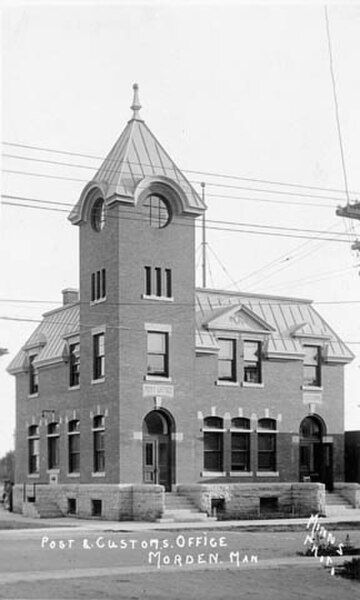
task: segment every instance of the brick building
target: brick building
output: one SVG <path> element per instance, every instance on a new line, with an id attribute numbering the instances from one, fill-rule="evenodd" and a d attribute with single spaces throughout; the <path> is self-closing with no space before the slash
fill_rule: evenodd
<path id="1" fill-rule="evenodd" d="M 266 493 L 275 498 L 309 496 L 312 482 L 324 482 L 330 489 L 335 481 L 344 481 L 344 365 L 353 359 L 350 351 L 307 300 L 195 288 L 195 223 L 207 207 L 140 117 L 137 89 L 134 85 L 133 115 L 93 179 L 86 186 L 68 219 L 79 228 L 80 252 L 80 296 L 75 289 L 63 290 L 63 306 L 49 312 L 8 367 L 16 377 L 16 461 L 15 510 L 22 510 L 36 495 L 56 501 L 62 512 L 99 515 L 111 518 L 154 518 L 163 512 L 163 490 L 177 489 L 195 499 L 202 489 L 210 492 L 197 503 L 205 510 L 211 499 L 222 498 L 230 506 L 235 497 L 233 514 L 245 513 L 244 491 L 251 489 L 253 508 Z"/>

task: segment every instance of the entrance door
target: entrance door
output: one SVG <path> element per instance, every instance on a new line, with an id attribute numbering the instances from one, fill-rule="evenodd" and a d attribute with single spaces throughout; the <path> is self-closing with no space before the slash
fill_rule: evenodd
<path id="1" fill-rule="evenodd" d="M 160 484 L 164 486 L 167 491 L 171 490 L 172 476 L 172 463 L 171 430 L 170 422 L 167 416 L 163 413 L 159 411 L 153 411 L 144 418 L 143 457 L 143 479 L 144 483 Z"/>
<path id="2" fill-rule="evenodd" d="M 325 443 L 321 442 L 324 434 L 324 428 L 320 419 L 315 416 L 309 416 L 304 419 L 300 426 L 300 481 L 308 481 L 325 483 L 327 489 L 331 490 L 333 485 L 333 471 L 332 444 Z"/>

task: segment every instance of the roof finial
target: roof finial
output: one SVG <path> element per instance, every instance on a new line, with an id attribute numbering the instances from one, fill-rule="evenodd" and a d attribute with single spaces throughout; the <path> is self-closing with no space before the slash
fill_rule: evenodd
<path id="1" fill-rule="evenodd" d="M 133 111 L 133 116 L 132 118 L 136 120 L 140 118 L 139 112 L 142 107 L 141 106 L 139 99 L 138 91 L 139 87 L 137 83 L 134 83 L 133 86 L 134 95 L 133 98 L 133 102 L 131 108 Z"/>

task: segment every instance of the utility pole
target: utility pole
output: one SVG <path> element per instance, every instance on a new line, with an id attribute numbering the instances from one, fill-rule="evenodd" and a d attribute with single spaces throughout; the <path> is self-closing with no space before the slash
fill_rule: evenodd
<path id="1" fill-rule="evenodd" d="M 206 220 L 205 213 L 204 211 L 202 218 L 202 287 L 206 289 Z M 202 192 L 202 200 L 205 205 L 205 182 L 201 182 Z"/>

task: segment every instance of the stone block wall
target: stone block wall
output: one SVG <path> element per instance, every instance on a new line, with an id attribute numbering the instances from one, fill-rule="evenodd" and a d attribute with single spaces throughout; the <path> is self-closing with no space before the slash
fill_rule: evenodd
<path id="1" fill-rule="evenodd" d="M 360 483 L 334 483 L 334 491 L 340 493 L 342 497 L 346 498 L 354 508 L 360 508 Z"/>
<path id="2" fill-rule="evenodd" d="M 158 485 L 105 484 L 101 486 L 88 484 L 70 485 L 44 485 L 40 484 L 35 487 L 35 497 L 36 503 L 54 502 L 60 509 L 65 517 L 68 513 L 68 502 L 71 498 L 76 501 L 76 517 L 83 518 L 93 518 L 93 500 L 101 500 L 101 518 L 107 520 L 114 520 L 118 521 L 131 520 L 154 521 L 162 515 L 164 507 L 164 494 L 163 487 Z M 14 512 L 22 513 L 24 492 L 22 485 L 14 485 Z M 28 485 L 26 497 L 33 495 L 33 486 Z"/>
<path id="3" fill-rule="evenodd" d="M 220 504 L 221 508 L 217 513 L 219 518 L 230 519 L 237 519 L 258 518 L 262 516 L 289 516 L 304 517 L 314 513 L 325 514 L 325 485 L 318 483 L 308 483 L 248 484 L 227 484 L 208 484 L 182 485 L 176 486 L 178 493 L 187 497 L 202 511 L 212 514 L 214 505 Z"/>

